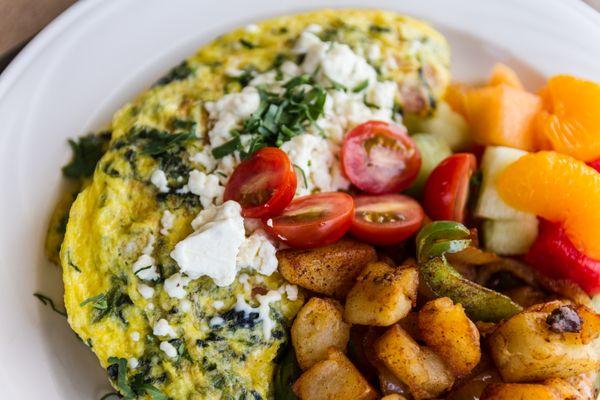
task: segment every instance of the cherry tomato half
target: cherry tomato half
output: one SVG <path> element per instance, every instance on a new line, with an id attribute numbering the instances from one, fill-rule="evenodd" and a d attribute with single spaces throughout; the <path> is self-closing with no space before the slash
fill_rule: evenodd
<path id="1" fill-rule="evenodd" d="M 242 206 L 243 216 L 253 218 L 266 217 L 279 214 L 290 203 L 294 196 L 297 184 L 296 175 L 292 165 L 286 153 L 277 148 L 267 147 L 257 151 L 249 158 L 237 166 L 227 183 L 224 193 L 224 200 L 234 200 Z"/>
<path id="2" fill-rule="evenodd" d="M 380 121 L 369 121 L 357 126 L 346 134 L 342 147 L 341 156 L 341 162 L 344 173 L 353 184 L 363 191 L 372 194 L 381 194 L 398 192 L 410 186 L 418 174 L 421 164 L 421 158 L 415 144 L 407 134 L 404 128 L 396 124 Z"/>
<path id="3" fill-rule="evenodd" d="M 465 214 L 465 207 L 467 202 L 470 179 L 476 168 L 476 159 L 474 155 L 470 153 L 457 153 L 446 158 L 432 171 L 425 184 L 423 204 L 428 217 L 434 220 L 450 220 L 459 222 L 463 222 Z"/>
<path id="4" fill-rule="evenodd" d="M 396 194 L 373 196 L 364 195 L 354 197 L 355 208 L 354 216 L 350 230 L 350 234 L 363 241 L 377 245 L 389 245 L 401 242 L 411 236 L 418 231 L 424 218 L 424 212 L 419 203 L 408 196 Z"/>
<path id="5" fill-rule="evenodd" d="M 262 220 L 268 232 L 289 246 L 297 248 L 309 248 L 327 245 L 336 242 L 347 232 L 350 227 L 354 210 L 354 204 L 351 195 L 339 192 L 313 194 L 297 198 L 280 215 Z"/>

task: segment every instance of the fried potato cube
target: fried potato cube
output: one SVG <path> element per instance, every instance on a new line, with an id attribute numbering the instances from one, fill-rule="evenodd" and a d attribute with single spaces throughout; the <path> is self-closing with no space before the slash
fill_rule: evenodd
<path id="1" fill-rule="evenodd" d="M 278 252 L 279 271 L 287 281 L 315 292 L 340 299 L 344 298 L 354 283 L 356 278 L 367 264 L 377 259 L 377 254 L 372 246 L 349 239 L 344 239 L 331 245 L 310 249 L 286 249 Z"/>
<path id="2" fill-rule="evenodd" d="M 566 304 L 555 300 L 549 303 L 541 304 L 531 307 L 503 322 L 498 327 L 489 337 L 489 346 L 492 357 L 504 381 L 509 382 L 522 382 L 539 381 L 554 378 L 565 378 L 600 368 L 600 316 L 584 306 L 578 305 L 572 308 L 579 317 L 579 332 L 566 330 L 562 331 L 553 328 L 547 320 L 550 315 Z"/>
<path id="3" fill-rule="evenodd" d="M 407 399 L 403 396 L 398 394 L 392 394 L 385 396 L 380 399 L 382 400 L 405 400 Z"/>
<path id="4" fill-rule="evenodd" d="M 308 369 L 317 362 L 326 358 L 328 349 L 334 347 L 345 352 L 349 340 L 350 332 L 350 325 L 344 322 L 342 318 L 343 314 L 343 309 L 341 305 L 338 301 L 331 299 L 324 299 L 313 297 L 306 303 L 298 313 L 293 323 L 291 330 L 291 338 L 299 365 L 303 369 Z"/>
<path id="5" fill-rule="evenodd" d="M 339 349 L 333 348 L 328 350 L 327 358 L 319 362 L 314 365 L 300 376 L 293 385 L 292 389 L 301 400 L 331 400 L 335 399 L 344 400 L 372 400 L 377 398 L 377 394 L 375 390 L 366 380 L 352 363 Z"/>
<path id="6" fill-rule="evenodd" d="M 415 399 L 432 399 L 450 388 L 453 384 L 454 378 L 451 372 L 433 351 L 425 347 L 421 347 L 402 329 L 398 325 L 394 325 L 376 342 L 374 348 L 378 357 L 393 374 L 407 386 Z"/>
<path id="7" fill-rule="evenodd" d="M 490 384 L 483 393 L 481 400 L 552 400 L 562 400 L 553 389 L 541 384 Z"/>
<path id="8" fill-rule="evenodd" d="M 418 273 L 415 267 L 402 268 L 394 268 L 383 262 L 376 262 L 368 265 L 359 276 L 355 284 L 347 295 L 343 319 L 353 324 L 377 326 L 389 326 L 397 322 L 407 315 L 416 301 L 418 285 Z"/>
<path id="9" fill-rule="evenodd" d="M 439 355 L 456 377 L 462 377 L 466 375 L 479 363 L 481 356 L 480 336 L 477 327 L 466 315 L 462 305 L 453 303 L 451 299 L 444 297 L 429 302 L 419 311 L 419 329 L 424 342 Z"/>

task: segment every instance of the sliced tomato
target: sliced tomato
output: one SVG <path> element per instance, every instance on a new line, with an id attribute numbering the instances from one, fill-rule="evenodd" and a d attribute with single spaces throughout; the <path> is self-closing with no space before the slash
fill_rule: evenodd
<path id="1" fill-rule="evenodd" d="M 597 171 L 600 172 L 600 159 L 598 159 L 593 161 L 587 162 L 587 165 L 593 168 Z"/>
<path id="2" fill-rule="evenodd" d="M 289 246 L 297 248 L 309 248 L 327 245 L 336 242 L 347 232 L 350 227 L 354 210 L 354 204 L 351 195 L 339 192 L 313 194 L 297 198 L 279 215 L 271 218 L 262 219 L 266 230 L 271 234 Z"/>
<path id="3" fill-rule="evenodd" d="M 471 177 L 476 168 L 476 159 L 474 155 L 470 153 L 457 153 L 446 158 L 432 171 L 425 184 L 423 204 L 427 215 L 433 220 L 447 220 L 463 222 L 465 214 L 465 207 L 468 199 L 469 185 Z"/>
<path id="4" fill-rule="evenodd" d="M 364 195 L 354 197 L 355 210 L 350 233 L 357 238 L 368 243 L 379 245 L 389 245 L 398 243 L 408 238 L 418 231 L 424 218 L 424 212 L 419 203 L 408 196 L 396 194 L 374 196 Z"/>
<path id="5" fill-rule="evenodd" d="M 292 200 L 296 191 L 297 181 L 294 169 L 286 153 L 277 148 L 267 147 L 257 151 L 249 158 L 237 166 L 227 183 L 224 193 L 224 201 L 233 200 L 239 203 L 242 207 L 244 217 L 258 218 L 276 215 L 283 211 Z"/>
<path id="6" fill-rule="evenodd" d="M 341 151 L 341 162 L 344 173 L 353 184 L 363 191 L 372 194 L 382 194 L 399 192 L 410 186 L 417 176 L 421 165 L 421 158 L 414 142 L 407 134 L 405 128 L 396 124 L 380 121 L 369 121 L 357 126 L 346 134 Z"/>

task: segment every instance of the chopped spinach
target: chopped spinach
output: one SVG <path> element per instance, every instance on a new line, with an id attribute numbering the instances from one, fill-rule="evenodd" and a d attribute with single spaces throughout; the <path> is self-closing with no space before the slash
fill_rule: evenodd
<path id="1" fill-rule="evenodd" d="M 195 137 L 194 132 L 185 132 L 172 134 L 168 132 L 150 128 L 143 128 L 137 135 L 141 139 L 145 139 L 145 142 L 142 146 L 142 154 L 154 156 L 167 152 L 174 147 L 179 146 L 185 142 Z"/>
<path id="2" fill-rule="evenodd" d="M 118 317 L 123 323 L 128 324 L 123 314 L 123 311 L 126 306 L 133 304 L 127 293 L 123 292 L 119 286 L 115 285 L 107 292 L 87 299 L 80 303 L 81 308 L 92 303 L 93 311 L 92 321 L 97 322 L 101 320 L 105 317 L 111 314 Z"/>
<path id="3" fill-rule="evenodd" d="M 257 47 L 257 45 L 246 39 L 242 38 L 239 41 L 242 46 L 248 49 L 252 49 L 256 47 Z"/>
<path id="4" fill-rule="evenodd" d="M 294 381 L 299 377 L 302 372 L 297 362 L 294 350 L 290 347 L 284 355 L 281 361 L 276 368 L 275 373 L 274 382 L 275 398 L 279 400 L 296 400 L 297 398 L 291 388 Z"/>
<path id="5" fill-rule="evenodd" d="M 233 139 L 214 149 L 212 154 L 217 158 L 221 158 L 238 150 L 244 158 L 261 148 L 268 146 L 280 146 L 293 137 L 302 133 L 322 115 L 326 96 L 324 88 L 314 82 L 313 78 L 308 75 L 301 75 L 291 79 L 282 86 L 286 90 L 280 94 L 269 92 L 262 88 L 257 87 L 261 100 L 258 110 L 245 120 L 241 130 L 232 131 Z M 240 135 L 249 135 L 252 137 L 244 149 Z"/>
<path id="6" fill-rule="evenodd" d="M 392 32 L 392 29 L 390 27 L 373 24 L 374 25 L 370 25 L 369 30 L 372 33 L 388 33 Z"/>
<path id="7" fill-rule="evenodd" d="M 187 61 L 184 61 L 174 67 L 166 74 L 157 81 L 153 86 L 160 86 L 168 84 L 172 82 L 186 79 L 194 73 L 194 70 L 190 66 Z"/>
<path id="8" fill-rule="evenodd" d="M 74 140 L 70 138 L 68 142 L 71 148 L 73 154 L 70 162 L 62 168 L 63 175 L 67 177 L 76 179 L 90 177 L 93 173 L 97 163 L 106 151 L 111 137 L 111 132 L 102 132 L 97 134 L 93 133 Z"/>
<path id="9" fill-rule="evenodd" d="M 143 373 L 137 374 L 131 378 L 131 382 L 128 381 L 127 376 L 127 361 L 125 358 L 109 357 L 108 362 L 112 364 L 107 368 L 110 378 L 115 381 L 118 389 L 124 395 L 123 400 L 132 400 L 137 399 L 139 395 L 145 394 L 150 395 L 153 400 L 168 400 L 169 398 L 157 388 L 148 382 Z"/>
<path id="10" fill-rule="evenodd" d="M 60 315 L 64 317 L 68 317 L 66 311 L 57 308 L 53 300 L 47 296 L 40 293 L 34 293 L 33 295 L 45 305 L 49 305 L 53 311 Z"/>

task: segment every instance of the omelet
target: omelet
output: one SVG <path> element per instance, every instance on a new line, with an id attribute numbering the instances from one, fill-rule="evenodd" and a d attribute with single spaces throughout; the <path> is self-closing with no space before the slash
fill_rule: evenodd
<path id="1" fill-rule="evenodd" d="M 86 177 L 72 206 L 67 195 L 54 215 L 47 247 L 50 255 L 59 247 L 69 325 L 97 356 L 115 388 L 128 399 L 274 399 L 273 374 L 278 361 L 288 345 L 288 329 L 305 296 L 286 283 L 278 273 L 242 263 L 232 284 L 219 284 L 205 271 L 193 277 L 173 251 L 195 233 L 199 213 L 221 207 L 223 185 L 242 156 L 261 145 L 279 145 L 290 154 L 300 154 L 308 142 L 324 140 L 335 148 L 341 138 L 326 132 L 346 130 L 358 121 L 353 120 L 362 112 L 365 118 L 384 118 L 400 122 L 404 113 L 426 115 L 434 109 L 449 81 L 449 49 L 443 37 L 424 23 L 390 12 L 370 10 L 327 10 L 276 18 L 235 30 L 202 47 L 195 55 L 178 65 L 143 94 L 117 112 L 107 130 L 110 137 L 90 179 Z M 333 177 L 337 159 L 330 154 L 315 156 L 311 164 L 310 153 L 302 163 L 306 191 L 343 190 L 343 176 Z M 294 117 L 292 126 L 269 128 L 267 122 L 277 121 L 262 105 L 271 100 L 284 110 L 291 102 L 281 96 L 292 96 L 295 109 L 309 107 L 305 118 Z M 313 56 L 299 42 L 322 46 L 314 54 L 329 54 L 328 63 L 309 65 Z M 338 83 L 322 71 L 355 77 Z M 268 139 L 255 133 L 281 128 L 282 133 Z M 253 235 L 257 221 L 246 221 L 246 235 Z M 346 107 L 343 116 L 334 98 L 344 99 Z M 354 63 L 349 71 L 342 55 Z M 356 81 L 363 72 L 370 78 Z M 318 125 L 321 120 L 330 124 L 329 128 Z M 333 48 L 340 54 L 326 53 Z M 304 137 L 304 130 L 314 133 Z"/>

